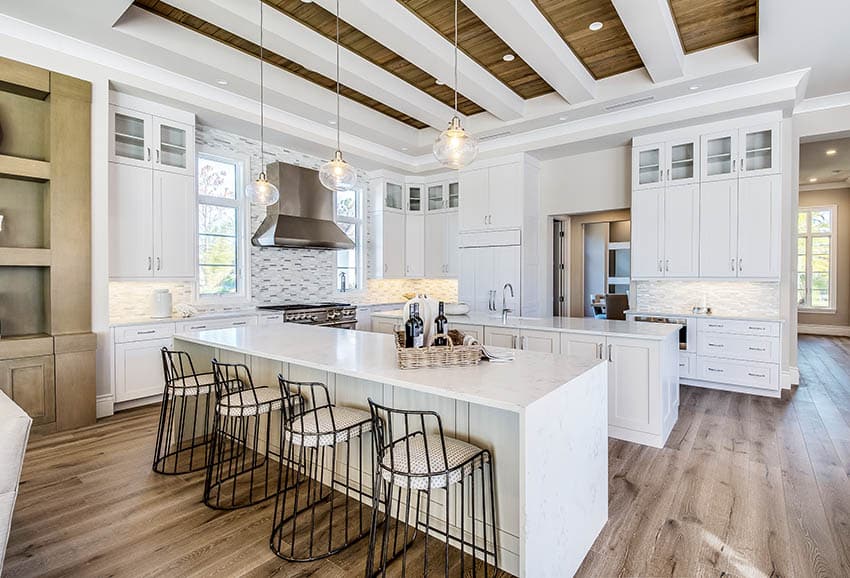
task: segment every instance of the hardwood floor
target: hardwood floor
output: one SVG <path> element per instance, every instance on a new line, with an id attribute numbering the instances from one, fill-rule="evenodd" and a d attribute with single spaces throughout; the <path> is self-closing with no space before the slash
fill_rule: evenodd
<path id="1" fill-rule="evenodd" d="M 613 440 L 609 442 L 610 519 L 578 573 L 582 576 L 850 576 L 850 339 L 800 336 L 801 383 L 786 401 L 683 387 L 679 420 L 665 448 L 655 449 Z M 147 408 L 122 413 L 89 428 L 31 439 L 27 455 L 3 576 L 273 575 L 338 577 L 361 575 L 366 546 L 365 541 L 331 559 L 307 564 L 287 564 L 268 551 L 271 502 L 233 513 L 208 510 L 200 503 L 201 473 L 168 478 L 150 472 L 157 409 Z"/>

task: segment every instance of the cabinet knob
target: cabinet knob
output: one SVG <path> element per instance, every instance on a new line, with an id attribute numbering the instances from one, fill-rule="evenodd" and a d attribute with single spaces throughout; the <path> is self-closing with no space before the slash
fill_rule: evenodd
<path id="1" fill-rule="evenodd" d="M 152 258 L 149 256 L 147 259 L 147 270 L 150 271 L 152 270 Z"/>

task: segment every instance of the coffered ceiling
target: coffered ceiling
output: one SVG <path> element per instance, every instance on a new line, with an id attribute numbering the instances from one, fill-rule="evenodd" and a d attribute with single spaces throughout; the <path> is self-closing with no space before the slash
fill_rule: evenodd
<path id="1" fill-rule="evenodd" d="M 693 52 L 756 35 L 758 30 L 758 0 L 669 0 L 671 10 L 679 31 L 679 35 L 685 52 Z"/>

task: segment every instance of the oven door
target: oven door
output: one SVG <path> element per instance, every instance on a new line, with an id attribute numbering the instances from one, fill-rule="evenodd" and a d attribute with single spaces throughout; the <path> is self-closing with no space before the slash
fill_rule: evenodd
<path id="1" fill-rule="evenodd" d="M 342 329 L 355 329 L 357 324 L 356 320 L 350 320 L 346 321 L 340 321 L 318 324 L 318 326 L 326 327 L 330 327 Z"/>

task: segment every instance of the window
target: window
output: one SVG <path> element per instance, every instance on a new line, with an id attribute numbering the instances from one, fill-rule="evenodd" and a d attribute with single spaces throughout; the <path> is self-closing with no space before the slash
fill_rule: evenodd
<path id="1" fill-rule="evenodd" d="M 798 304 L 800 308 L 830 310 L 834 309 L 835 280 L 834 269 L 835 258 L 834 251 L 835 246 L 834 239 L 836 206 L 829 207 L 811 207 L 801 208 L 798 215 L 798 241 L 797 286 Z"/>
<path id="2" fill-rule="evenodd" d="M 242 190 L 241 165 L 237 161 L 199 153 L 197 165 L 198 181 L 198 296 L 202 298 L 223 297 L 247 297 L 245 280 L 243 275 L 244 247 L 243 234 L 246 209 Z"/>
<path id="3" fill-rule="evenodd" d="M 336 219 L 339 226 L 355 244 L 355 249 L 337 251 L 337 289 L 342 291 L 344 278 L 346 290 L 358 289 L 361 285 L 362 240 L 363 226 L 360 197 L 360 191 L 342 191 L 336 193 Z"/>

